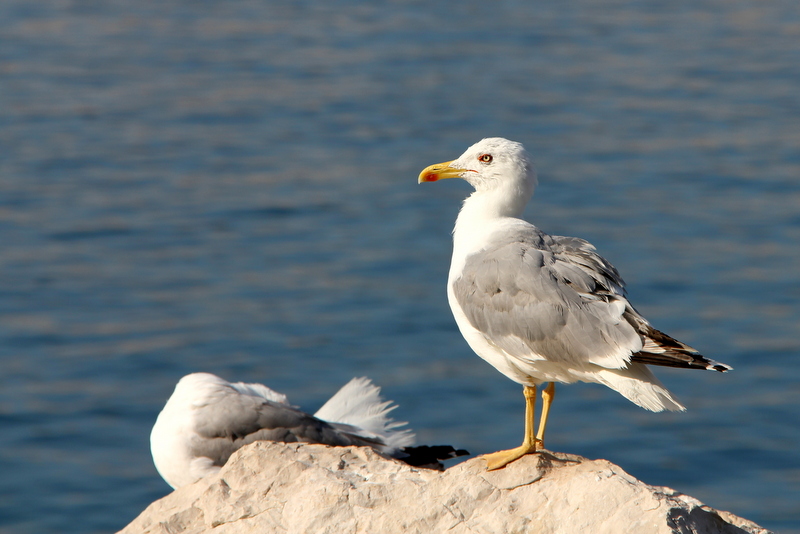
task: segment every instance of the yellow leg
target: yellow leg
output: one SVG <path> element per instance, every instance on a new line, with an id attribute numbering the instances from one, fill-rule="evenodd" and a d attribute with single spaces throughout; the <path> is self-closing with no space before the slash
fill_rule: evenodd
<path id="1" fill-rule="evenodd" d="M 483 455 L 487 462 L 487 470 L 493 470 L 501 468 L 525 455 L 536 451 L 537 445 L 537 438 L 534 437 L 534 421 L 536 397 L 537 390 L 535 386 L 524 386 L 523 392 L 526 400 L 525 433 L 522 445 L 516 448 Z M 552 399 L 552 395 L 548 398 Z"/>
<path id="2" fill-rule="evenodd" d="M 543 405 L 538 431 L 536 437 L 536 441 L 540 447 L 544 447 L 544 435 L 551 405 L 555 395 L 555 387 L 553 382 L 550 382 L 546 388 L 542 392 Z"/>

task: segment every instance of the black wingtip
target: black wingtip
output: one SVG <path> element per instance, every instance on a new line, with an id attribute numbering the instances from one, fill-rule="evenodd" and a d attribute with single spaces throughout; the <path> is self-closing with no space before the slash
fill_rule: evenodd
<path id="1" fill-rule="evenodd" d="M 730 365 L 722 364 L 717 362 L 713 362 L 705 368 L 709 370 L 714 370 L 722 373 L 727 372 L 733 370 L 733 367 L 729 366 Z"/>
<path id="2" fill-rule="evenodd" d="M 401 449 L 407 456 L 397 458 L 400 460 L 415 467 L 420 467 L 438 470 L 443 470 L 444 466 L 441 461 L 469 455 L 470 453 L 463 449 L 456 449 L 451 446 L 414 446 Z"/>

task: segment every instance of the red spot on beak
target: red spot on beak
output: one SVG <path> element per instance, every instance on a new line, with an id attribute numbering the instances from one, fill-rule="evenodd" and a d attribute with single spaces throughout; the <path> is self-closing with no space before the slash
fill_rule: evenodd
<path id="1" fill-rule="evenodd" d="M 434 182 L 438 180 L 439 179 L 437 174 L 433 173 L 424 176 L 423 179 L 424 182 Z"/>

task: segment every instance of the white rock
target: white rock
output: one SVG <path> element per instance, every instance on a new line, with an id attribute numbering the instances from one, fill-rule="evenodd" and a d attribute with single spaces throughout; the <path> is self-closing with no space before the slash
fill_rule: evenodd
<path id="1" fill-rule="evenodd" d="M 547 451 L 527 456 L 500 470 L 487 473 L 483 459 L 475 458 L 441 472 L 414 468 L 363 447 L 333 447 L 295 443 L 256 442 L 237 451 L 219 473 L 184 487 L 155 502 L 121 532 L 126 533 L 192 534 L 210 532 L 217 534 L 242 533 L 313 533 L 317 534 L 396 533 L 506 534 L 520 532 L 550 533 L 713 534 L 764 534 L 768 531 L 747 520 L 710 508 L 693 498 L 664 487 L 649 486 L 609 462 Z"/>

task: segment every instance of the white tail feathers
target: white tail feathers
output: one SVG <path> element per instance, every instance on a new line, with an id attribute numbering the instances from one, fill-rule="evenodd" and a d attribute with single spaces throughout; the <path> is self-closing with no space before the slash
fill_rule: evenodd
<path id="1" fill-rule="evenodd" d="M 380 388 L 376 386 L 367 378 L 362 377 L 353 379 L 344 386 L 317 411 L 314 416 L 325 421 L 333 423 L 341 423 L 357 427 L 380 437 L 391 448 L 400 448 L 413 445 L 415 436 L 410 430 L 395 430 L 399 427 L 407 425 L 406 422 L 394 421 L 387 415 L 398 407 L 391 401 L 384 401 L 380 394 Z"/>
<path id="2" fill-rule="evenodd" d="M 646 365 L 633 363 L 626 368 L 620 369 L 605 369 L 595 374 L 592 381 L 603 384 L 616 391 L 634 403 L 648 410 L 656 412 L 665 410 L 674 411 L 686 411 L 685 407 L 676 400 L 673 396 L 652 373 Z"/>

